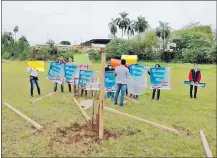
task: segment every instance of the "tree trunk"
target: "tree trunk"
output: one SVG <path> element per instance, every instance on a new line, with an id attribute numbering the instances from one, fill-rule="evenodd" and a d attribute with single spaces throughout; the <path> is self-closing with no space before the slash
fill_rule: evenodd
<path id="1" fill-rule="evenodd" d="M 123 38 L 123 27 L 122 29 L 122 40 Z"/>

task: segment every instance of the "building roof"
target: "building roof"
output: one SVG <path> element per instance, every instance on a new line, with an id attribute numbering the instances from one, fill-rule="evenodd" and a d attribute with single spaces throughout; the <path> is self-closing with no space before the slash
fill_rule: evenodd
<path id="1" fill-rule="evenodd" d="M 110 39 L 91 39 L 91 40 L 81 43 L 81 45 L 85 45 L 98 44 L 107 44 L 112 40 Z"/>

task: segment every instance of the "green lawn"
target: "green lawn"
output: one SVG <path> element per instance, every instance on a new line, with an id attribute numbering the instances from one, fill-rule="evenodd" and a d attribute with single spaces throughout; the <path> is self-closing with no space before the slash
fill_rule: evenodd
<path id="1" fill-rule="evenodd" d="M 85 124 L 85 120 L 78 108 L 68 95 L 67 85 L 65 85 L 65 93 L 50 97 L 39 101 L 34 104 L 30 103 L 29 84 L 29 75 L 26 71 L 26 62 L 13 61 L 4 61 L 2 64 L 2 102 L 7 102 L 43 126 L 49 135 L 47 137 L 40 133 L 24 120 L 2 104 L 2 157 L 44 157 L 59 156 L 63 157 L 82 156 L 102 156 L 111 157 L 120 156 L 124 157 L 133 156 L 154 157 L 159 156 L 200 157 L 204 157 L 205 153 L 200 139 L 199 130 L 203 130 L 209 143 L 213 156 L 216 156 L 216 65 L 198 65 L 202 72 L 202 82 L 207 82 L 207 87 L 204 89 L 199 88 L 198 93 L 198 99 L 189 99 L 189 87 L 182 82 L 187 79 L 189 70 L 192 66 L 191 64 L 167 64 L 171 67 L 175 67 L 171 71 L 171 91 L 162 90 L 160 101 L 151 101 L 151 90 L 147 88 L 145 94 L 139 97 L 140 104 L 128 101 L 125 107 L 116 107 L 113 103 L 105 102 L 106 106 L 158 123 L 181 130 L 180 134 L 176 135 L 151 126 L 145 123 L 104 111 L 104 129 L 121 134 L 116 138 L 90 143 L 89 138 L 84 138 L 83 142 L 69 144 L 56 141 L 52 141 L 56 134 L 57 128 L 65 128 L 75 123 Z M 46 62 L 45 72 L 40 74 L 40 83 L 42 95 L 48 94 L 53 91 L 53 83 L 46 79 L 47 72 L 49 64 Z M 100 64 L 94 64 L 91 69 L 100 70 Z M 144 61 L 143 65 L 150 66 L 154 66 L 154 63 L 145 63 Z M 91 114 L 92 109 L 87 112 Z M 57 90 L 60 91 L 60 86 Z M 36 94 L 34 98 L 38 97 Z"/>

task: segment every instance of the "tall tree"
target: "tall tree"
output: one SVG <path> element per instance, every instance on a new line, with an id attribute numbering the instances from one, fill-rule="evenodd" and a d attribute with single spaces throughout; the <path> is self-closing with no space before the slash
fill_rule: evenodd
<path id="1" fill-rule="evenodd" d="M 53 40 L 51 39 L 50 39 L 45 43 L 50 45 L 50 47 L 51 49 L 54 45 L 55 44 Z"/>
<path id="2" fill-rule="evenodd" d="M 115 34 L 117 33 L 117 29 L 116 22 L 113 18 L 112 21 L 108 24 L 109 26 L 110 32 L 113 36 L 115 40 Z"/>
<path id="3" fill-rule="evenodd" d="M 165 43 L 166 45 L 168 41 L 170 35 L 171 29 L 169 26 L 169 23 L 165 22 L 159 21 L 160 26 L 158 28 L 157 26 L 156 32 L 156 36 L 162 39 L 163 41 L 163 53 L 165 50 L 165 45 L 166 47 Z"/>
<path id="4" fill-rule="evenodd" d="M 129 41 L 129 37 L 134 35 L 135 31 L 135 22 L 132 20 L 130 21 L 129 22 L 126 29 L 125 30 L 127 33 L 128 39 Z"/>
<path id="5" fill-rule="evenodd" d="M 19 27 L 16 25 L 14 29 L 15 37 L 15 42 L 16 40 L 16 34 L 19 30 Z"/>
<path id="6" fill-rule="evenodd" d="M 68 41 L 61 41 L 60 44 L 65 45 L 70 45 L 72 44 Z"/>
<path id="7" fill-rule="evenodd" d="M 29 43 L 26 37 L 24 36 L 21 37 L 21 39 L 20 37 L 18 41 L 21 42 L 25 43 L 25 44 L 29 45 Z"/>
<path id="8" fill-rule="evenodd" d="M 124 12 L 118 14 L 122 17 L 116 19 L 115 22 L 122 31 L 122 37 L 123 39 L 124 31 L 127 27 L 128 23 L 129 25 L 130 19 L 126 16 L 130 15 L 128 13 Z"/>
<path id="9" fill-rule="evenodd" d="M 135 23 L 135 31 L 138 32 L 138 36 L 140 39 L 140 34 L 144 32 L 145 32 L 148 27 L 148 23 L 145 18 L 146 17 L 139 16 L 138 18 L 137 16 L 137 21 Z"/>

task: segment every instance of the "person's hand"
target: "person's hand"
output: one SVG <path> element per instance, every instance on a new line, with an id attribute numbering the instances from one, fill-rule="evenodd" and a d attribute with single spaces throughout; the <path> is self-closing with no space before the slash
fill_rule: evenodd
<path id="1" fill-rule="evenodd" d="M 197 84 L 198 84 L 198 82 L 194 82 Z"/>
<path id="2" fill-rule="evenodd" d="M 192 80 L 191 83 L 194 83 Z"/>

